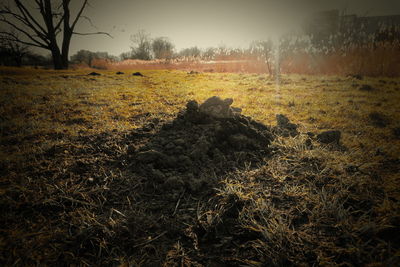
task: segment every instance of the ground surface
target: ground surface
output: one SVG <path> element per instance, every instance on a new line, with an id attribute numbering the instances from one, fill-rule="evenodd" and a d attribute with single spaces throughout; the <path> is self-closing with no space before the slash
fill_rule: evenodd
<path id="1" fill-rule="evenodd" d="M 133 71 L 118 75 L 110 71 L 98 71 L 101 75 L 87 75 L 90 71 L 52 71 L 5 68 L 0 70 L 0 107 L 1 247 L 0 262 L 4 265 L 53 265 L 58 264 L 144 266 L 288 266 L 292 265 L 351 266 L 394 266 L 400 264 L 400 157 L 400 79 L 386 78 L 318 76 L 282 76 L 277 87 L 275 80 L 265 75 L 216 73 L 188 73 L 180 71 L 140 71 L 144 76 L 132 76 Z M 245 124 L 258 129 L 252 120 L 267 125 L 265 129 L 273 138 L 263 151 L 252 152 L 248 147 L 227 148 L 221 140 L 207 141 L 205 156 L 176 167 L 161 160 L 144 160 L 138 155 L 147 149 L 159 147 L 172 155 L 182 146 L 184 156 L 198 147 L 202 136 L 213 138 L 216 126 L 190 125 L 176 119 L 179 111 L 184 111 L 189 100 L 201 102 L 214 95 L 233 98 L 233 106 L 241 108 L 246 117 Z M 277 114 L 283 114 L 298 126 L 299 135 L 285 136 L 274 130 Z M 322 145 L 314 136 L 326 130 L 341 130 L 340 145 Z M 191 138 L 194 144 L 185 145 Z"/>

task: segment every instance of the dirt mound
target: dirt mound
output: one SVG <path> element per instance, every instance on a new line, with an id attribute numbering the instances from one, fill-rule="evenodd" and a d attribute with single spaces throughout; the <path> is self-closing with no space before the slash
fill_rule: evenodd
<path id="1" fill-rule="evenodd" d="M 145 76 L 141 73 L 139 72 L 135 72 L 131 75 L 135 76 L 139 76 L 143 77 Z"/>
<path id="2" fill-rule="evenodd" d="M 224 100 L 214 96 L 200 105 L 194 100 L 188 102 L 184 111 L 180 112 L 173 121 L 165 124 L 154 134 L 150 136 L 146 144 L 138 148 L 133 154 L 136 169 L 144 174 L 157 184 L 163 184 L 163 189 L 175 189 L 179 190 L 184 187 L 192 191 L 200 191 L 213 177 L 244 166 L 246 164 L 256 164 L 261 162 L 270 152 L 268 147 L 272 139 L 271 129 L 264 125 L 253 120 L 249 117 L 240 114 L 241 110 L 230 106 L 234 101 L 228 98 Z"/>
<path id="3" fill-rule="evenodd" d="M 96 72 L 92 72 L 87 75 L 94 76 L 101 76 L 101 74 Z"/>

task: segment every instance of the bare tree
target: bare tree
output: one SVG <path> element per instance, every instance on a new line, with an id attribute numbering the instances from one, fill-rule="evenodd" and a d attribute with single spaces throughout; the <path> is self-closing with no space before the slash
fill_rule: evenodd
<path id="1" fill-rule="evenodd" d="M 2 54 L 1 52 L 3 58 L 2 62 L 7 64 L 5 65 L 14 65 L 18 67 L 22 66 L 22 63 L 23 59 L 26 55 L 30 53 L 29 48 L 29 46 L 10 40 L 4 39 L 0 37 L 0 48 L 2 52 Z M 14 36 L 18 37 L 18 33 L 15 33 L 15 31 L 11 31 Z"/>
<path id="2" fill-rule="evenodd" d="M 24 57 L 30 52 L 29 47 L 23 44 L 17 42 L 9 41 L 6 41 L 2 42 L 1 47 L 5 50 L 8 55 L 13 61 L 15 65 L 15 66 L 20 67 L 22 66 L 22 62 Z"/>
<path id="3" fill-rule="evenodd" d="M 202 54 L 202 58 L 205 60 L 214 60 L 216 53 L 216 48 L 212 47 L 208 47 Z"/>
<path id="4" fill-rule="evenodd" d="M 97 57 L 96 53 L 86 50 L 82 50 L 84 49 L 80 50 L 75 54 L 71 56 L 71 61 L 75 63 L 86 63 L 91 69 L 93 60 L 97 58 Z"/>
<path id="5" fill-rule="evenodd" d="M 182 49 L 179 53 L 179 56 L 184 57 L 190 59 L 199 58 L 201 54 L 201 50 L 196 46 L 188 48 L 186 48 Z"/>
<path id="6" fill-rule="evenodd" d="M 131 36 L 132 48 L 131 46 L 132 52 L 132 58 L 137 59 L 146 60 L 150 60 L 151 58 L 151 41 L 150 34 L 149 34 L 144 30 L 139 30 L 137 33 Z"/>
<path id="7" fill-rule="evenodd" d="M 260 58 L 258 59 L 262 59 L 264 60 L 266 64 L 268 69 L 269 75 L 272 75 L 272 63 L 274 55 L 273 54 L 273 43 L 270 39 L 266 41 L 255 41 L 251 43 L 250 48 L 250 52 L 253 53 L 257 54 Z"/>
<path id="8" fill-rule="evenodd" d="M 11 0 L 6 4 L 0 5 L 0 23 L 5 26 L 0 29 L 0 38 L 21 44 L 46 49 L 50 51 L 55 69 L 68 69 L 68 57 L 71 39 L 74 34 L 81 35 L 103 34 L 110 35 L 104 32 L 84 33 L 75 32 L 75 28 L 80 18 L 84 18 L 90 21 L 90 19 L 82 14 L 88 5 L 88 0 L 82 0 L 80 7 L 74 16 L 71 14 L 70 5 L 71 0 Z M 19 33 L 19 36 L 13 33 L 13 31 Z M 61 44 L 57 43 L 61 38 Z M 62 32 L 62 38 L 59 36 Z M 11 30 L 3 29 L 7 28 Z"/>
<path id="9" fill-rule="evenodd" d="M 154 57 L 157 59 L 166 59 L 168 60 L 172 58 L 174 51 L 174 46 L 170 40 L 168 38 L 164 37 L 158 37 L 153 40 L 151 46 L 152 44 L 152 48 L 154 55 Z"/>
<path id="10" fill-rule="evenodd" d="M 111 55 L 110 55 L 106 52 L 94 52 L 87 50 L 85 50 L 81 49 L 71 56 L 71 62 L 78 63 L 83 63 L 87 64 L 89 68 L 95 67 L 97 67 L 93 65 L 94 60 L 102 59 L 108 61 L 113 61 L 117 58 Z"/>

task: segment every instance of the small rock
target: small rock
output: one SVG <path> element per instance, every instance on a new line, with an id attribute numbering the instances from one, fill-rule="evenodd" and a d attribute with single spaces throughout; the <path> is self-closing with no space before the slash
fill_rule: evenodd
<path id="1" fill-rule="evenodd" d="M 341 136 L 341 132 L 336 130 L 331 130 L 333 131 L 326 131 L 321 133 L 317 135 L 317 139 L 320 143 L 329 144 L 339 144 L 339 143 Z"/>
<path id="2" fill-rule="evenodd" d="M 144 75 L 139 72 L 136 72 L 131 75 L 135 76 L 139 76 L 144 77 Z"/>
<path id="3" fill-rule="evenodd" d="M 123 72 L 119 71 L 115 73 L 118 75 L 124 74 L 124 72 Z"/>
<path id="4" fill-rule="evenodd" d="M 203 103 L 199 106 L 199 111 L 212 117 L 219 118 L 229 118 L 233 117 L 233 112 L 231 108 L 229 106 L 233 103 L 233 99 L 229 98 L 223 100 L 217 96 L 212 96 L 214 97 L 209 98 Z"/>

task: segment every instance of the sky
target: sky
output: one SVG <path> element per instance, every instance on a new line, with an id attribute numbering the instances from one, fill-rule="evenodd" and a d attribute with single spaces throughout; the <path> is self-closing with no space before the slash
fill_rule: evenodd
<path id="1" fill-rule="evenodd" d="M 130 36 L 142 29 L 146 31 L 153 37 L 167 37 L 174 43 L 176 50 L 194 46 L 201 48 L 214 47 L 222 45 L 229 47 L 238 47 L 245 48 L 254 40 L 264 40 L 300 26 L 303 20 L 311 14 L 318 11 L 337 9 L 344 12 L 361 16 L 375 16 L 400 14 L 400 0 L 395 0 L 111 0 L 91 0 L 90 4 L 85 11 L 84 15 L 90 18 L 93 25 L 83 18 L 77 26 L 76 30 L 82 32 L 106 31 L 114 38 L 103 35 L 79 36 L 75 35 L 71 42 L 70 55 L 81 49 L 93 51 L 104 51 L 116 56 L 130 50 L 131 43 Z M 75 8 L 81 4 L 82 0 L 72 0 L 71 5 Z"/>

